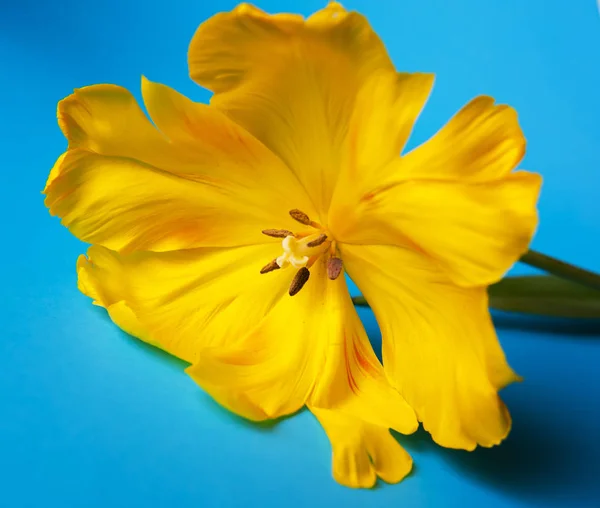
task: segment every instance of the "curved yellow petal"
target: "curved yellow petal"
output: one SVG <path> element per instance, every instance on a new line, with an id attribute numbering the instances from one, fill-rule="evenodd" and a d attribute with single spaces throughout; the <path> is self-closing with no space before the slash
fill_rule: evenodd
<path id="1" fill-rule="evenodd" d="M 487 307 L 487 294 L 484 288 L 468 289 L 455 286 L 435 263 L 426 257 L 410 249 L 383 245 L 374 246 L 342 245 L 341 250 L 345 266 L 350 276 L 356 282 L 374 311 L 382 333 L 384 367 L 390 381 L 413 408 L 435 441 L 443 446 L 471 450 L 477 445 L 490 446 L 497 444 L 508 435 L 511 424 L 510 415 L 496 393 L 499 389 L 519 378 L 509 367 L 496 337 Z"/>
<path id="2" fill-rule="evenodd" d="M 406 433 L 416 431 L 417 423 L 414 413 L 402 398 L 388 383 L 353 307 L 343 276 L 334 281 L 327 280 L 325 263 L 317 262 L 312 269 L 312 275 L 303 289 L 295 297 L 284 296 L 263 321 L 237 342 L 228 347 L 210 348 L 202 351 L 197 362 L 187 370 L 191 377 L 224 406 L 246 418 L 255 419 L 274 418 L 295 412 L 309 401 L 313 407 L 329 409 Z"/>
<path id="3" fill-rule="evenodd" d="M 110 84 L 100 84 L 75 89 L 73 94 L 69 95 L 58 103 L 57 112 L 58 123 L 68 142 L 69 149 L 80 148 L 96 153 L 109 156 L 121 156 L 133 158 L 154 166 L 160 167 L 166 164 L 168 171 L 172 155 L 168 140 L 157 131 L 148 120 L 130 92 L 122 87 Z M 176 158 L 175 162 L 186 160 Z"/>
<path id="4" fill-rule="evenodd" d="M 258 202 L 264 209 L 266 204 L 277 213 L 279 227 L 297 226 L 287 214 L 290 209 L 299 209 L 311 216 L 317 215 L 310 199 L 295 176 L 284 163 L 259 141 L 216 108 L 208 105 L 194 102 L 167 86 L 142 78 L 142 93 L 145 105 L 151 118 L 160 131 L 179 149 L 183 148 L 195 154 L 199 162 L 205 166 L 203 173 L 228 182 L 228 197 L 235 199 L 238 206 L 256 206 Z"/>
<path id="5" fill-rule="evenodd" d="M 203 248 L 174 252 L 136 252 L 129 254 L 121 254 L 99 246 L 90 247 L 87 258 L 82 255 L 78 262 L 79 287 L 82 292 L 94 299 L 94 303 L 106 308 L 114 322 L 127 332 L 159 347 L 174 355 L 191 363 L 197 360 L 200 349 L 212 346 L 223 346 L 234 342 L 247 332 L 249 323 L 259 322 L 263 316 L 267 315 L 289 286 L 292 274 L 283 272 L 260 275 L 260 269 L 279 252 L 278 245 L 268 244 L 233 248 Z"/>
<path id="6" fill-rule="evenodd" d="M 428 95 L 433 81 L 431 74 L 402 74 L 380 71 L 372 76 L 358 96 L 351 122 L 348 149 L 329 212 L 328 224 L 337 241 L 354 244 L 414 245 L 438 261 L 458 285 L 481 286 L 496 282 L 527 249 L 537 225 L 536 205 L 541 183 L 539 175 L 523 172 L 512 172 L 524 154 L 525 143 L 515 111 L 507 106 L 495 104 L 491 97 L 479 97 L 470 102 L 433 138 L 403 157 L 399 154 Z"/>
<path id="7" fill-rule="evenodd" d="M 409 74 L 383 70 L 374 73 L 365 83 L 358 94 L 350 122 L 347 145 L 336 184 L 329 213 L 329 221 L 333 229 L 340 233 L 339 222 L 351 228 L 355 225 L 352 221 L 352 215 L 347 216 L 348 210 L 352 211 L 374 188 L 381 187 L 382 183 L 397 177 L 393 162 L 397 160 L 430 93 L 435 77 L 431 74 L 419 73 Z M 345 236 L 338 236 L 340 241 Z"/>
<path id="8" fill-rule="evenodd" d="M 336 292 L 328 295 L 326 322 L 321 324 L 321 328 L 328 328 L 327 334 L 322 333 L 316 339 L 326 341 L 325 361 L 320 371 L 319 378 L 310 397 L 310 404 L 312 408 L 332 409 L 341 414 L 356 417 L 367 423 L 386 428 L 391 428 L 405 434 L 411 434 L 419 427 L 414 412 L 406 402 L 387 380 L 382 366 L 374 352 L 359 317 L 354 309 L 344 280 L 340 278 L 337 287 L 328 289 Z M 338 304 L 334 304 L 334 298 L 338 300 Z M 331 285 L 331 281 L 326 282 Z"/>
<path id="9" fill-rule="evenodd" d="M 369 488 L 374 486 L 378 477 L 388 483 L 398 483 L 412 470 L 412 460 L 410 456 L 391 435 L 388 428 L 374 425 L 336 411 L 320 409 L 309 407 L 323 427 L 330 440 L 332 448 L 332 467 L 334 479 L 341 484 L 353 488 Z"/>
<path id="10" fill-rule="evenodd" d="M 198 138 L 195 144 L 170 141 L 153 127 L 128 91 L 112 85 L 98 85 L 79 90 L 59 104 L 59 121 L 69 141 L 69 150 L 59 158 L 51 173 L 45 190 L 46 204 L 53 215 L 58 215 L 74 234 L 84 241 L 123 251 L 146 250 L 164 251 L 205 246 L 231 246 L 263 243 L 266 239 L 260 230 L 271 227 L 290 228 L 296 226 L 288 214 L 289 209 L 302 206 L 311 211 L 310 202 L 303 190 L 281 161 L 253 137 L 213 108 L 191 108 L 187 115 L 178 109 L 171 114 L 178 121 L 190 120 L 187 125 L 196 130 Z"/>
<path id="11" fill-rule="evenodd" d="M 152 337 L 147 329 L 139 320 L 133 311 L 124 300 L 117 300 L 106 294 L 102 286 L 94 276 L 92 276 L 87 268 L 88 261 L 83 255 L 78 258 L 77 265 L 78 287 L 81 292 L 93 299 L 93 304 L 101 307 L 105 307 L 111 319 L 117 326 L 130 335 L 131 335 L 155 346 L 160 347 Z"/>
<path id="12" fill-rule="evenodd" d="M 527 249 L 537 226 L 537 213 L 536 206 L 541 184 L 541 176 L 526 172 L 516 172 L 500 180 L 483 183 L 461 183 L 446 181 L 408 181 L 387 187 L 380 187 L 364 195 L 357 205 L 340 207 L 331 216 L 330 227 L 338 241 L 353 244 L 412 245 L 436 260 L 456 284 L 467 287 L 488 285 L 500 279 Z"/>
<path id="13" fill-rule="evenodd" d="M 215 93 L 212 102 L 278 154 L 295 173 L 312 198 L 321 217 L 325 218 L 341 162 L 352 107 L 359 89 L 374 70 L 393 68 L 383 45 L 364 17 L 354 12 L 347 12 L 336 1 L 304 21 L 301 16 L 286 14 L 271 16 L 247 4 L 242 4 L 230 12 L 217 15 L 200 25 L 190 45 L 188 57 L 191 78 Z"/>
<path id="14" fill-rule="evenodd" d="M 515 110 L 509 106 L 495 104 L 493 97 L 481 96 L 472 100 L 457 113 L 437 134 L 396 162 L 395 169 L 391 171 L 397 178 L 412 179 L 457 180 L 475 182 L 483 182 L 503 178 L 515 169 L 525 154 L 526 142 Z"/>
<path id="15" fill-rule="evenodd" d="M 391 71 L 380 71 L 374 73 L 366 82 L 359 92 L 350 121 L 346 158 L 336 187 L 337 199 L 354 199 L 360 191 L 368 190 L 386 179 L 390 164 L 398 158 L 408 139 L 415 123 L 431 91 L 434 80 L 434 74 L 418 73 L 398 73 Z"/>

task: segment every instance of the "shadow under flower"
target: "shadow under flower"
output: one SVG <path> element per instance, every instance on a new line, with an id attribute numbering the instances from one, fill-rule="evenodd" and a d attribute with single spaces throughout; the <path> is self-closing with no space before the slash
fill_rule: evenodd
<path id="1" fill-rule="evenodd" d="M 510 436 L 499 446 L 491 448 L 479 448 L 472 452 L 442 448 L 433 442 L 429 434 L 421 427 L 414 435 L 406 436 L 391 431 L 397 440 L 413 455 L 415 462 L 411 476 L 419 469 L 419 454 L 435 454 L 466 475 L 516 497 L 529 499 L 540 505 L 546 506 L 562 502 L 572 506 L 593 506 L 593 500 L 600 499 L 600 485 L 597 480 L 600 475 L 600 463 L 587 445 L 587 441 L 594 437 L 581 433 L 572 433 L 566 438 L 568 430 L 560 428 L 537 409 L 540 405 L 534 400 L 511 400 L 510 393 L 507 399 L 514 421 Z M 227 411 L 199 388 L 199 396 L 203 405 L 211 406 L 215 413 L 244 427 L 269 432 L 273 431 L 278 423 L 295 415 L 262 422 L 252 422 Z M 178 371 L 183 371 L 190 364 L 121 331 L 123 337 L 138 349 Z M 381 360 L 381 334 L 370 309 L 358 309 L 377 355 Z M 582 335 L 599 335 L 600 322 L 575 323 L 569 322 L 562 324 L 570 335 L 576 333 L 577 328 Z M 513 319 L 513 315 L 495 316 L 497 326 L 520 328 L 543 326 L 546 319 L 534 320 L 525 326 L 521 319 Z M 97 307 L 95 311 L 105 319 L 111 320 L 103 309 Z M 554 326 L 545 331 L 559 333 L 561 329 Z M 589 504 L 584 504 L 586 500 L 592 500 Z"/>
<path id="2" fill-rule="evenodd" d="M 597 480 L 600 469 L 593 453 L 582 453 L 586 448 L 587 440 L 593 436 L 571 434 L 567 437 L 562 429 L 557 429 L 535 411 L 535 404 L 525 404 L 511 409 L 515 422 L 510 435 L 501 445 L 491 448 L 478 448 L 472 452 L 442 448 L 436 444 L 422 427 L 413 435 L 406 436 L 393 432 L 394 436 L 413 456 L 417 465 L 421 454 L 435 454 L 458 471 L 473 480 L 485 483 L 507 495 L 534 502 L 536 506 L 560 505 L 565 506 L 599 506 L 593 503 L 600 501 L 600 485 Z"/>
<path id="3" fill-rule="evenodd" d="M 280 422 L 285 420 L 297 414 L 289 415 L 276 419 L 261 421 L 250 421 L 231 412 L 220 405 L 211 397 L 198 386 L 198 391 L 202 405 L 208 407 L 221 418 L 228 419 L 244 427 L 250 427 L 262 431 L 270 431 Z M 118 329 L 121 336 L 131 345 L 137 349 L 175 370 L 182 373 L 190 364 L 183 360 L 166 352 L 158 347 L 154 346 Z M 93 306 L 93 310 L 105 320 L 112 322 L 105 309 L 97 306 Z M 190 382 L 193 382 L 190 377 Z"/>
<path id="4" fill-rule="evenodd" d="M 175 370 L 184 371 L 189 365 L 189 363 L 174 356 L 157 347 L 143 341 L 125 332 L 117 327 L 112 321 L 104 308 L 97 306 L 92 306 L 92 312 L 94 312 L 104 320 L 111 323 L 120 333 L 123 338 L 131 345 L 137 349 L 169 366 Z"/>
<path id="5" fill-rule="evenodd" d="M 250 428 L 263 432 L 264 431 L 270 432 L 274 430 L 278 424 L 296 415 L 305 410 L 304 408 L 292 414 L 280 417 L 280 418 L 261 421 L 253 421 L 242 417 L 228 410 L 219 404 L 211 397 L 200 388 L 199 389 L 199 398 L 200 396 L 202 406 L 210 407 L 212 411 L 220 417 L 231 421 L 243 427 Z"/>

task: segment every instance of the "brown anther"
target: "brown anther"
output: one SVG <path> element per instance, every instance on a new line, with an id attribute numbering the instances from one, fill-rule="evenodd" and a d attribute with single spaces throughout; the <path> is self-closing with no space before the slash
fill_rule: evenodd
<path id="1" fill-rule="evenodd" d="M 275 259 L 268 264 L 263 267 L 260 271 L 261 274 L 263 274 L 276 270 L 280 269 L 280 267 L 277 263 Z"/>
<path id="2" fill-rule="evenodd" d="M 294 209 L 289 211 L 290 216 L 294 219 L 302 224 L 306 225 L 310 225 L 311 221 L 307 214 L 297 209 Z"/>
<path id="3" fill-rule="evenodd" d="M 314 240 L 305 244 L 309 247 L 316 247 L 324 243 L 327 239 L 327 235 L 326 234 L 322 234 Z"/>
<path id="4" fill-rule="evenodd" d="M 308 280 L 310 276 L 310 272 L 308 268 L 302 266 L 296 274 L 290 286 L 289 291 L 289 295 L 292 296 L 296 295 L 304 286 Z"/>
<path id="5" fill-rule="evenodd" d="M 284 238 L 288 236 L 294 236 L 294 234 L 290 231 L 282 229 L 264 229 L 266 230 L 262 230 L 262 233 L 268 236 L 278 238 Z"/>
<path id="6" fill-rule="evenodd" d="M 334 280 L 338 278 L 342 271 L 343 264 L 341 259 L 336 257 L 331 257 L 328 261 L 327 266 L 327 270 L 328 276 L 330 280 Z"/>

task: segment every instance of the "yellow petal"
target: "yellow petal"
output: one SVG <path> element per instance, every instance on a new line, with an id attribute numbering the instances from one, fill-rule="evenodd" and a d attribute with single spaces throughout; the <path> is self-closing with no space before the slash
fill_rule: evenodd
<path id="1" fill-rule="evenodd" d="M 75 90 L 73 94 L 60 101 L 57 110 L 58 123 L 64 135 L 67 139 L 69 148 L 80 148 L 104 155 L 129 157 L 160 167 L 171 161 L 165 160 L 164 154 L 171 151 L 167 140 L 152 125 L 141 110 L 132 94 L 120 86 L 105 84 L 82 87 Z"/>
<path id="2" fill-rule="evenodd" d="M 468 289 L 455 286 L 433 261 L 415 251 L 392 246 L 368 246 L 342 245 L 341 250 L 345 266 L 351 278 L 356 282 L 374 311 L 382 333 L 383 347 L 383 361 L 388 378 L 413 408 L 435 441 L 443 446 L 471 450 L 477 445 L 490 446 L 497 444 L 509 433 L 511 422 L 508 412 L 496 393 L 500 388 L 518 379 L 507 363 L 496 337 L 488 311 L 485 288 Z"/>
<path id="3" fill-rule="evenodd" d="M 479 97 L 467 105 L 432 139 L 402 158 L 398 156 L 429 93 L 433 79 L 427 74 L 400 75 L 381 71 L 372 76 L 358 96 L 351 122 L 348 149 L 329 212 L 328 225 L 338 241 L 355 244 L 413 245 L 437 260 L 457 284 L 467 286 L 487 285 L 499 280 L 528 247 L 537 223 L 536 205 L 542 179 L 537 175 L 521 172 L 511 173 L 523 156 L 525 144 L 515 111 L 507 106 L 496 105 L 490 97 Z"/>
<path id="4" fill-rule="evenodd" d="M 229 248 L 204 248 L 175 252 L 136 252 L 129 254 L 120 254 L 99 246 L 90 247 L 87 258 L 81 256 L 78 262 L 79 287 L 82 292 L 94 299 L 94 303 L 106 308 L 115 323 L 129 333 L 160 347 L 170 353 L 191 363 L 197 360 L 198 353 L 202 348 L 230 343 L 246 333 L 251 323 L 259 322 L 272 308 L 289 286 L 292 273 L 278 272 L 261 275 L 259 270 L 278 253 L 279 247 L 275 244 Z"/>
<path id="5" fill-rule="evenodd" d="M 433 137 L 398 161 L 391 172 L 397 177 L 407 179 L 413 178 L 422 179 L 458 180 L 476 182 L 496 180 L 506 176 L 515 169 L 525 154 L 526 142 L 519 124 L 516 110 L 506 105 L 497 105 L 491 97 L 481 96 L 474 99 L 464 107 Z"/>
<path id="6" fill-rule="evenodd" d="M 416 73 L 412 74 L 381 70 L 373 74 L 362 87 L 357 97 L 350 123 L 348 141 L 329 212 L 329 221 L 339 234 L 341 229 L 335 224 L 341 221 L 353 228 L 352 211 L 375 187 L 380 187 L 391 178 L 397 178 L 396 174 L 390 174 L 391 168 L 395 167 L 393 163 L 397 160 L 430 93 L 435 77 L 431 74 Z M 342 240 L 345 236 L 339 236 L 337 240 Z"/>
<path id="7" fill-rule="evenodd" d="M 52 214 L 60 216 L 75 235 L 87 242 L 103 245 L 115 250 L 150 250 L 161 251 L 204 246 L 230 246 L 260 243 L 266 241 L 260 230 L 270 227 L 292 228 L 295 224 L 288 214 L 289 209 L 302 206 L 311 214 L 310 202 L 304 191 L 284 165 L 259 142 L 216 110 L 180 100 L 178 106 L 190 107 L 189 112 L 173 109 L 173 122 L 185 120 L 198 138 L 195 144 L 170 141 L 155 129 L 142 113 L 131 94 L 122 88 L 109 85 L 99 85 L 79 90 L 59 104 L 59 121 L 69 141 L 69 149 L 57 162 L 50 175 L 45 191 L 46 203 Z M 161 112 L 166 115 L 171 104 L 165 104 Z M 169 91 L 162 94 L 176 96 L 175 92 Z"/>
<path id="8" fill-rule="evenodd" d="M 350 123 L 349 134 L 348 159 L 338 182 L 338 190 L 345 194 L 355 188 L 381 181 L 390 163 L 398 158 L 429 95 L 434 82 L 434 75 L 422 73 L 398 73 L 390 71 L 381 71 L 374 74 L 365 84 L 358 95 Z M 352 189 L 343 188 L 344 184 Z"/>
<path id="9" fill-rule="evenodd" d="M 310 199 L 295 176 L 268 148 L 214 107 L 194 102 L 167 86 L 142 79 L 142 91 L 145 105 L 154 123 L 177 148 L 191 151 L 197 161 L 194 170 L 199 171 L 200 164 L 204 166 L 203 173 L 217 180 L 225 180 L 228 185 L 228 197 L 235 198 L 239 205 L 255 206 L 259 201 L 263 208 L 265 203 L 280 214 L 277 224 L 296 225 L 288 216 L 288 210 L 295 208 L 302 210 L 309 215 L 317 216 Z"/>
<path id="10" fill-rule="evenodd" d="M 418 424 L 414 412 L 402 397 L 388 382 L 382 367 L 373 350 L 360 319 L 353 306 L 344 280 L 341 276 L 336 282 L 328 281 L 326 291 L 329 291 L 326 320 L 320 327 L 328 329 L 326 333 L 321 332 L 319 339 L 326 343 L 325 360 L 313 392 L 310 398 L 310 403 L 313 408 L 335 409 L 338 413 L 356 417 L 368 423 L 386 428 L 392 428 L 405 434 L 412 434 L 417 428 Z"/>
<path id="11" fill-rule="evenodd" d="M 462 183 L 438 181 L 408 181 L 387 187 L 378 188 L 363 196 L 358 205 L 341 207 L 331 214 L 330 228 L 338 241 L 355 244 L 413 245 L 435 259 L 456 284 L 467 287 L 488 285 L 499 280 L 527 249 L 537 225 L 536 205 L 541 183 L 539 175 L 518 171 L 500 180 L 483 183 Z"/>
<path id="12" fill-rule="evenodd" d="M 80 256 L 77 262 L 78 287 L 81 292 L 93 299 L 94 305 L 105 307 L 112 321 L 126 333 L 160 348 L 160 346 L 151 336 L 149 332 L 125 301 L 116 299 L 116 294 L 107 293 L 102 285 L 88 268 L 88 261 L 84 256 Z M 113 291 L 118 290 L 116 287 Z"/>
<path id="13" fill-rule="evenodd" d="M 339 3 L 334 2 L 305 21 L 299 16 L 286 14 L 271 16 L 247 4 L 242 4 L 232 11 L 215 16 L 199 27 L 191 43 L 188 55 L 191 78 L 216 93 L 211 101 L 268 146 L 294 171 L 314 201 L 320 215 L 325 216 L 339 169 L 353 103 L 360 88 L 374 70 L 393 68 L 383 45 L 366 20 L 357 13 L 345 11 Z"/>
<path id="14" fill-rule="evenodd" d="M 187 372 L 221 404 L 246 418 L 255 419 L 274 418 L 297 411 L 309 400 L 314 407 L 336 410 L 350 416 L 357 416 L 369 422 L 408 433 L 413 432 L 417 425 L 414 413 L 398 393 L 389 386 L 382 369 L 369 343 L 349 296 L 344 277 L 331 281 L 327 279 L 325 262 L 318 262 L 313 266 L 310 280 L 295 297 L 284 296 L 264 320 L 232 346 L 202 350 L 196 363 Z"/>
<path id="15" fill-rule="evenodd" d="M 337 411 L 318 409 L 310 407 L 329 437 L 332 447 L 332 463 L 333 475 L 336 481 L 343 485 L 354 488 L 368 488 L 374 486 L 378 477 L 388 483 L 398 483 L 412 470 L 412 460 L 410 456 L 391 435 L 387 428 L 368 423 L 358 418 L 351 417 Z"/>

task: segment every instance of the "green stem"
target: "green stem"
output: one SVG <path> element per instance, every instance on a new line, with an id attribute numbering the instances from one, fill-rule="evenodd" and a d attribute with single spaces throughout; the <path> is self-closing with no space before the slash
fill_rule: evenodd
<path id="1" fill-rule="evenodd" d="M 596 289 L 600 290 L 600 275 L 590 271 L 586 270 L 533 250 L 530 250 L 520 258 L 521 262 L 540 269 L 556 276 Z"/>
<path id="2" fill-rule="evenodd" d="M 362 306 L 369 307 L 369 305 L 366 300 L 363 296 L 353 296 L 352 299 L 353 304 L 357 306 Z"/>

